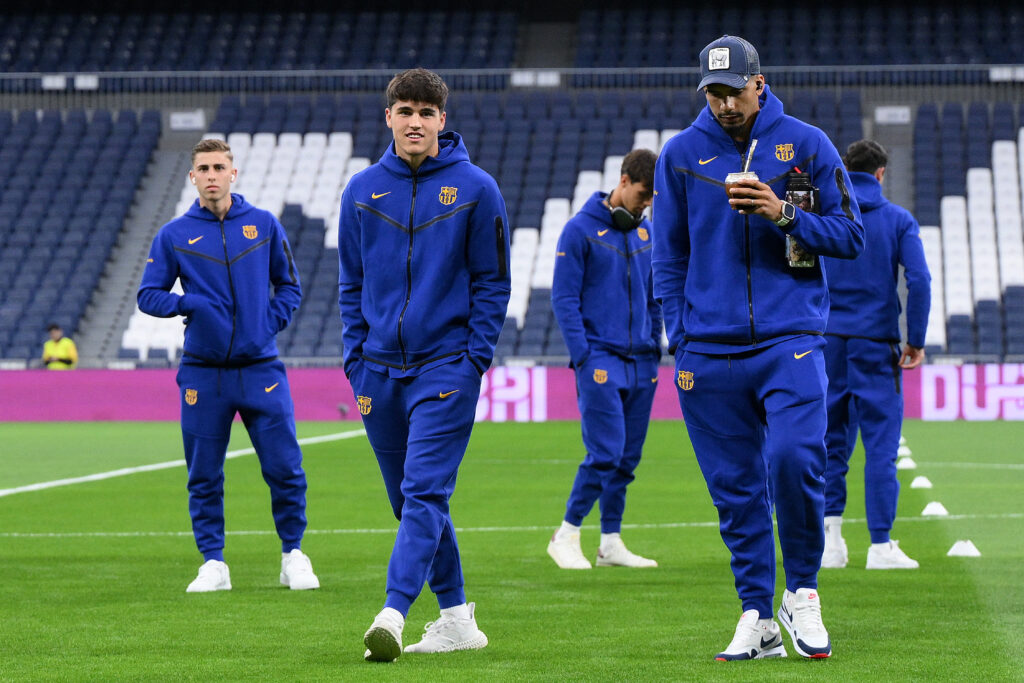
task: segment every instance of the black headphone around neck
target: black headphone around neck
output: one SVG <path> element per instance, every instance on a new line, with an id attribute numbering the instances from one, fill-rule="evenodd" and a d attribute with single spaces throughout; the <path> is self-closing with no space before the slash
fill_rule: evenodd
<path id="1" fill-rule="evenodd" d="M 613 224 L 618 231 L 625 232 L 635 229 L 640 225 L 643 219 L 643 214 L 635 215 L 625 208 L 621 206 L 617 207 L 609 207 Z"/>

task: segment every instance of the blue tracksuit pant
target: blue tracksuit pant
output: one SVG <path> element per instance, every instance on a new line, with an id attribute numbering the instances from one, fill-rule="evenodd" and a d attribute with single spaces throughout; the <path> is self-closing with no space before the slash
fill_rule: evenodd
<path id="1" fill-rule="evenodd" d="M 285 553 L 299 547 L 306 527 L 305 500 L 307 485 L 302 465 L 302 454 L 296 438 L 293 404 L 283 362 L 276 359 L 241 368 L 222 368 L 182 364 L 176 375 L 181 397 L 181 424 L 188 475 L 189 507 L 197 547 L 206 559 L 223 559 L 224 537 L 224 464 L 233 420 L 236 413 L 240 414 L 260 462 L 263 477 L 270 488 L 273 519 Z"/>
<path id="2" fill-rule="evenodd" d="M 784 341 L 763 349 L 730 356 L 722 356 L 685 352 L 677 360 L 677 389 L 689 436 L 719 516 L 721 536 L 732 554 L 731 564 L 743 610 L 758 609 L 761 618 L 771 618 L 775 581 L 775 549 L 771 510 L 774 498 L 787 590 L 794 591 L 802 587 L 815 588 L 824 542 L 824 490 L 826 409 L 826 379 L 821 337 L 807 335 Z"/>
<path id="3" fill-rule="evenodd" d="M 406 615 L 426 581 L 442 609 L 465 603 L 464 581 L 454 527 L 449 511 L 449 500 L 455 488 L 457 472 L 470 438 L 481 384 L 480 375 L 469 360 L 463 357 L 457 361 L 429 369 L 417 376 L 393 378 L 357 363 L 350 378 L 368 437 L 377 459 L 393 511 L 400 524 L 388 568 L 386 605 Z"/>
<path id="4" fill-rule="evenodd" d="M 657 380 L 657 361 L 653 358 L 626 359 L 616 355 L 595 351 L 576 372 L 579 407 L 586 455 L 578 470 L 566 508 L 565 521 L 578 526 L 599 499 L 602 533 L 616 533 L 620 531 L 625 503 L 626 488 L 633 480 L 646 436 Z"/>
<path id="5" fill-rule="evenodd" d="M 841 516 L 845 510 L 847 494 L 846 478 L 858 428 L 865 451 L 864 478 L 866 515 L 872 543 L 886 543 L 895 518 L 900 486 L 897 477 L 896 462 L 904 408 L 901 387 L 900 350 L 896 343 L 826 335 L 826 369 L 829 376 L 826 487 L 825 516 Z"/>

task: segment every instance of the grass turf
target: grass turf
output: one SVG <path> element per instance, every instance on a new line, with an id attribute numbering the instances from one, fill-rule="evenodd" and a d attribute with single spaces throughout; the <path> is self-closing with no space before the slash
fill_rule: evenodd
<path id="1" fill-rule="evenodd" d="M 597 569 L 587 572 L 558 571 L 543 550 L 559 520 L 582 450 L 577 423 L 477 425 L 452 503 L 470 600 L 478 602 L 477 620 L 492 642 L 486 650 L 439 656 L 405 656 L 388 665 L 363 663 L 361 636 L 382 604 L 386 566 L 396 529 L 369 444 L 362 438 L 304 446 L 309 481 L 307 550 L 323 583 L 320 591 L 292 592 L 278 585 L 279 547 L 270 519 L 269 497 L 254 455 L 226 463 L 227 559 L 234 589 L 225 593 L 186 596 L 184 588 L 200 563 L 189 529 L 183 467 L 0 497 L 0 613 L 0 678 L 12 680 L 695 680 L 821 680 L 1024 679 L 1015 639 L 1024 626 L 1024 595 L 1019 568 L 1024 560 L 1024 469 L 1018 454 L 1024 428 L 1020 423 L 907 423 L 904 431 L 920 467 L 899 473 L 903 487 L 894 535 L 922 567 L 916 571 L 867 572 L 863 568 L 868 542 L 864 517 L 859 451 L 852 466 L 845 535 L 851 551 L 850 568 L 822 571 L 819 585 L 835 655 L 827 661 L 798 658 L 787 638 L 788 659 L 725 664 L 711 659 L 730 639 L 740 610 L 712 505 L 680 422 L 654 423 L 627 505 L 624 536 L 631 548 L 660 562 L 654 570 Z M 0 425 L 5 450 L 1 488 L 180 458 L 178 424 L 53 424 Z M 404 641 L 415 641 L 424 622 L 437 618 L 437 604 L 426 589 L 409 614 Z M 975 541 L 982 558 L 949 558 L 944 553 L 960 537 Z M 350 430 L 351 423 L 304 423 L 300 437 Z M 597 550 L 596 510 L 584 525 L 583 544 L 588 556 Z M 931 499 L 943 502 L 951 518 L 920 518 L 920 512 Z M 929 477 L 933 490 L 910 489 L 908 482 L 919 473 Z M 231 449 L 250 446 L 239 427 Z"/>

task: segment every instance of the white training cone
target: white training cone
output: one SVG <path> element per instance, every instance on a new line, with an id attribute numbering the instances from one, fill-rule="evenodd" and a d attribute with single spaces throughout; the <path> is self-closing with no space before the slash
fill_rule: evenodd
<path id="1" fill-rule="evenodd" d="M 940 502 L 934 501 L 929 503 L 928 503 L 922 512 L 922 516 L 948 516 L 949 512 Z"/>
<path id="2" fill-rule="evenodd" d="M 911 456 L 912 452 L 908 446 L 902 445 L 898 447 L 897 455 L 900 457 Z"/>
<path id="3" fill-rule="evenodd" d="M 901 433 L 899 440 L 899 445 L 902 446 L 906 444 L 907 443 L 905 438 Z"/>
<path id="4" fill-rule="evenodd" d="M 928 489 L 932 488 L 932 484 L 928 478 L 924 476 L 918 476 L 913 479 L 911 484 L 911 488 L 920 489 Z"/>
<path id="5" fill-rule="evenodd" d="M 908 470 L 917 468 L 916 462 L 912 458 L 908 457 L 905 457 L 898 460 L 896 464 L 896 470 Z"/>
<path id="6" fill-rule="evenodd" d="M 981 553 L 973 543 L 971 540 L 957 540 L 947 553 L 947 556 L 980 557 Z"/>

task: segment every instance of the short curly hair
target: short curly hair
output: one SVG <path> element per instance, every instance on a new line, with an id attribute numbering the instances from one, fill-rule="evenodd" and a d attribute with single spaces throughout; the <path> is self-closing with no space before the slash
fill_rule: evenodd
<path id="1" fill-rule="evenodd" d="M 873 173 L 878 169 L 888 164 L 888 153 L 883 146 L 873 140 L 863 139 L 849 145 L 843 160 L 848 170 L 852 172 L 860 172 Z"/>
<path id="2" fill-rule="evenodd" d="M 436 105 L 440 113 L 444 111 L 449 92 L 448 88 L 443 79 L 437 74 L 424 68 L 413 68 L 397 74 L 389 83 L 386 90 L 387 107 L 390 109 L 396 101 L 420 102 Z"/>
<path id="3" fill-rule="evenodd" d="M 620 174 L 627 175 L 632 182 L 639 182 L 649 189 L 653 189 L 653 183 L 655 167 L 657 157 L 655 153 L 647 149 L 640 148 L 629 152 L 623 159 Z"/>

